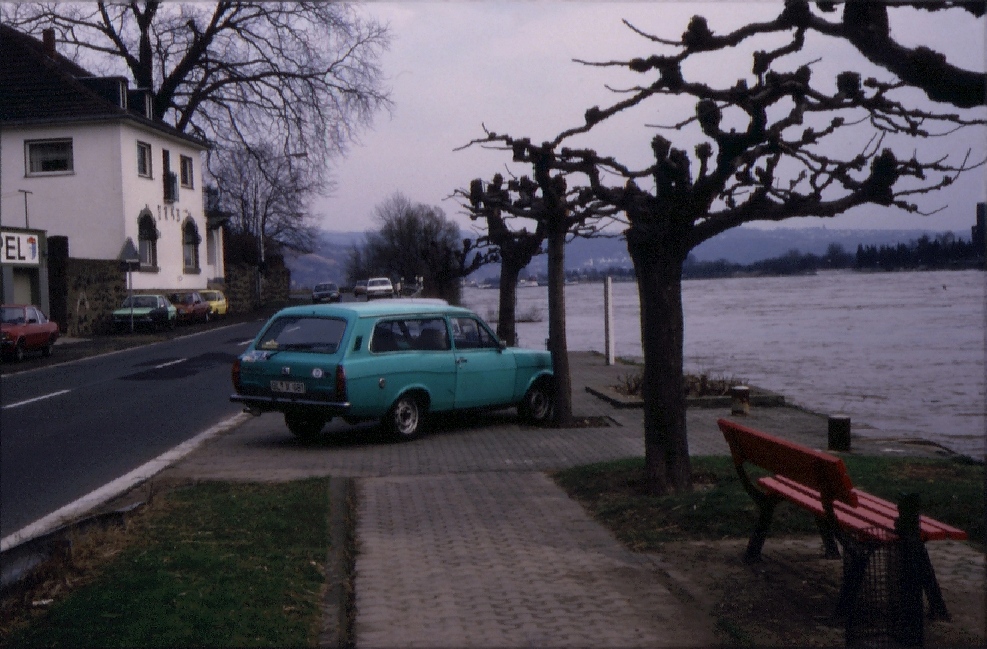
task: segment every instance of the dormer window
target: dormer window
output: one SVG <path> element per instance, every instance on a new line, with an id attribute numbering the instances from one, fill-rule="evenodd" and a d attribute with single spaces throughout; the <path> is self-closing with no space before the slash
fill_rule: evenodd
<path id="1" fill-rule="evenodd" d="M 71 139 L 60 139 L 58 140 L 38 140 L 25 142 L 27 165 L 28 163 L 27 175 L 70 173 L 74 171 L 73 158 L 73 143 Z"/>

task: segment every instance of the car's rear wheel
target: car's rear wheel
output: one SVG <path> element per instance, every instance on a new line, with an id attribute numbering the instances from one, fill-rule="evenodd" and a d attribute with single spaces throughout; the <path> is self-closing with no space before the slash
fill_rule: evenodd
<path id="1" fill-rule="evenodd" d="M 24 360 L 25 354 L 24 344 L 23 340 L 18 340 L 14 348 L 12 355 L 12 359 L 16 362 L 20 362 Z"/>
<path id="2" fill-rule="evenodd" d="M 300 439 L 305 440 L 311 440 L 317 437 L 321 432 L 328 420 L 326 418 L 313 415 L 290 413 L 284 413 L 285 422 L 290 432 Z"/>
<path id="3" fill-rule="evenodd" d="M 554 402 L 551 383 L 547 380 L 540 380 L 530 387 L 518 407 L 520 418 L 529 424 L 542 425 L 549 422 L 552 418 Z"/>
<path id="4" fill-rule="evenodd" d="M 405 394 L 398 398 L 392 406 L 384 420 L 385 428 L 396 438 L 400 440 L 410 440 L 420 437 L 424 412 L 418 399 L 413 394 Z"/>

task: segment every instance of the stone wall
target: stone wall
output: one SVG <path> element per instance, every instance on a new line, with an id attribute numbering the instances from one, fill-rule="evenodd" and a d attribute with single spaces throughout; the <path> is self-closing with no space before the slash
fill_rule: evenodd
<path id="1" fill-rule="evenodd" d="M 115 260 L 96 260 L 67 258 L 65 267 L 66 283 L 66 321 L 63 328 L 67 336 L 82 337 L 111 332 L 112 324 L 112 311 L 118 308 L 127 295 L 126 274 L 120 270 L 119 262 Z"/>
<path id="2" fill-rule="evenodd" d="M 277 257 L 275 263 L 270 263 L 262 281 L 263 298 L 259 302 L 257 294 L 257 274 L 255 266 L 239 263 L 226 263 L 226 280 L 224 290 L 229 302 L 229 310 L 234 313 L 246 313 L 258 310 L 263 305 L 280 305 L 288 302 L 290 289 L 290 272 Z"/>

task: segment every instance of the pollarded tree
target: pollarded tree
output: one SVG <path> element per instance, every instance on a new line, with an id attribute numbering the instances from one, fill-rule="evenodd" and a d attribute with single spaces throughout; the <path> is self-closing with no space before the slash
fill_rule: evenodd
<path id="1" fill-rule="evenodd" d="M 300 183 L 287 189 L 303 195 L 327 189 L 331 165 L 359 130 L 370 124 L 374 112 L 391 104 L 383 85 L 379 57 L 390 41 L 387 29 L 375 21 L 365 19 L 349 4 L 317 2 L 267 3 L 227 2 L 182 4 L 149 1 L 122 3 L 95 3 L 5 4 L 0 11 L 5 23 L 32 33 L 51 27 L 63 54 L 77 57 L 106 74 L 128 74 L 138 88 L 152 91 L 154 117 L 211 143 L 216 155 L 209 157 L 209 170 L 218 175 L 222 167 L 248 150 L 263 148 L 266 155 L 254 158 L 254 165 L 280 165 L 284 159 L 294 157 L 292 177 Z M 264 169 L 268 179 L 282 176 L 277 169 Z"/>
<path id="2" fill-rule="evenodd" d="M 554 154 L 550 147 L 538 150 L 542 154 L 522 160 L 531 164 L 533 178 L 522 176 L 509 182 L 505 193 L 500 182 L 496 181 L 484 188 L 481 180 L 473 180 L 468 194 L 471 214 L 487 216 L 488 222 L 499 228 L 498 220 L 506 214 L 513 218 L 526 218 L 536 222 L 535 235 L 526 241 L 533 243 L 536 236 L 542 236 L 546 242 L 548 265 L 549 336 L 548 345 L 553 364 L 553 425 L 563 427 L 569 425 L 572 419 L 572 400 L 565 318 L 565 245 L 568 237 L 580 236 L 591 237 L 615 212 L 614 208 L 600 201 L 590 192 L 568 188 L 566 173 L 553 166 Z M 514 149 L 516 162 L 518 144 L 488 131 L 486 138 L 473 141 L 467 145 L 500 143 Z M 501 309 L 505 302 L 505 285 L 501 284 Z M 510 286 L 516 286 L 516 274 Z M 514 236 L 502 232 L 501 237 Z"/>
<path id="3" fill-rule="evenodd" d="M 500 262 L 499 301 L 497 335 L 510 346 L 517 346 L 516 315 L 517 286 L 520 274 L 536 255 L 543 253 L 542 244 L 545 238 L 543 221 L 535 221 L 535 227 L 530 232 L 525 224 L 516 230 L 509 224 L 526 215 L 530 221 L 531 198 L 520 194 L 518 180 L 504 181 L 502 174 L 496 174 L 491 182 L 485 185 L 479 177 L 471 182 L 465 207 L 472 220 L 484 220 L 487 234 L 479 238 L 478 242 L 492 246 L 496 260 Z"/>
<path id="4" fill-rule="evenodd" d="M 804 3 L 794 1 L 774 22 L 748 25 L 723 36 L 714 35 L 703 18 L 695 16 L 680 40 L 666 40 L 634 30 L 672 53 L 593 65 L 625 69 L 648 78 L 647 82 L 624 91 L 625 98 L 608 107 L 587 109 L 583 125 L 562 132 L 551 142 L 535 145 L 524 139 L 492 135 L 488 138 L 513 148 L 515 161 L 545 166 L 574 178 L 581 173 L 595 197 L 622 209 L 627 218 L 626 240 L 638 280 L 644 360 L 643 390 L 647 485 L 653 493 L 691 489 L 683 378 L 682 265 L 695 246 L 731 228 L 754 221 L 835 216 L 860 205 L 873 204 L 917 212 L 916 198 L 947 186 L 961 173 L 982 164 L 940 153 L 918 155 L 916 141 L 985 124 L 983 111 L 963 114 L 943 113 L 897 100 L 900 80 L 862 79 L 857 72 L 842 72 L 834 79 L 815 73 L 803 50 L 810 16 Z M 608 119 L 646 105 L 654 112 L 654 99 L 666 107 L 682 97 L 691 100 L 695 112 L 666 128 L 691 144 L 690 151 L 661 135 L 651 137 L 650 164 L 636 169 L 588 148 L 569 148 L 562 145 L 601 127 Z M 743 65 L 734 82 L 712 83 L 729 64 Z M 772 49 L 746 52 L 740 46 L 765 34 Z M 623 184 L 607 184 L 612 177 L 623 178 Z M 687 79 L 686 71 L 707 80 Z"/>

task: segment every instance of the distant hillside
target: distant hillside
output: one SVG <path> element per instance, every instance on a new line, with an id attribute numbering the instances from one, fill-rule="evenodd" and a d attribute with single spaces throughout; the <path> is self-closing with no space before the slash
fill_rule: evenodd
<path id="1" fill-rule="evenodd" d="M 322 232 L 315 249 L 312 253 L 301 255 L 290 253 L 285 256 L 285 262 L 291 273 L 292 288 L 310 288 L 320 282 L 334 282 L 338 284 L 344 284 L 346 280 L 346 263 L 354 245 L 361 245 L 364 240 L 364 232 Z"/>
<path id="2" fill-rule="evenodd" d="M 890 245 L 918 240 L 923 234 L 934 236 L 940 232 L 932 230 L 839 230 L 824 228 L 781 228 L 770 230 L 740 227 L 728 231 L 698 246 L 692 253 L 697 261 L 714 261 L 722 259 L 733 263 L 746 264 L 781 256 L 792 250 L 819 255 L 824 254 L 830 244 L 838 244 L 851 254 L 855 253 L 858 245 Z M 321 281 L 332 281 L 342 284 L 346 282 L 345 271 L 346 261 L 354 245 L 363 244 L 363 232 L 323 232 L 315 251 L 311 254 L 287 257 L 286 262 L 292 274 L 293 288 L 310 287 Z M 612 267 L 627 268 L 632 266 L 623 238 L 575 239 L 566 247 L 566 265 L 569 270 L 588 268 L 607 269 Z M 546 259 L 544 255 L 534 258 L 526 273 L 534 275 L 547 273 Z M 474 273 L 476 280 L 497 276 L 500 270 L 495 266 L 487 266 Z M 970 232 L 958 232 L 957 237 L 969 240 Z"/>

